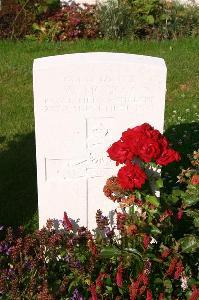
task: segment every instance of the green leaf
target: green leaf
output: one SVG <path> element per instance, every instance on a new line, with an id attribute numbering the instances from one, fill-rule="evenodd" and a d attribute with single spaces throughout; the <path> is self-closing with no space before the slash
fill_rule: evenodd
<path id="1" fill-rule="evenodd" d="M 159 178 L 156 182 L 156 187 L 158 188 L 162 188 L 163 186 L 163 182 L 162 178 Z"/>
<path id="2" fill-rule="evenodd" d="M 182 252 L 187 253 L 194 253 L 196 251 L 199 246 L 199 238 L 197 236 L 193 235 L 188 235 L 182 238 L 178 241 L 181 247 L 182 251 Z"/>
<path id="3" fill-rule="evenodd" d="M 110 292 L 112 292 L 112 287 L 108 286 L 106 286 L 106 289 Z"/>
<path id="4" fill-rule="evenodd" d="M 160 20 L 162 20 L 162 21 L 170 19 L 170 18 L 169 14 L 163 14 L 160 16 Z"/>
<path id="5" fill-rule="evenodd" d="M 184 193 L 184 192 L 178 189 L 173 189 L 171 194 L 168 198 L 168 201 L 174 204 L 176 204 L 182 197 L 183 199 Z"/>
<path id="6" fill-rule="evenodd" d="M 199 217 L 199 210 L 195 209 L 188 209 L 186 210 L 183 211 L 190 217 L 197 218 Z"/>
<path id="7" fill-rule="evenodd" d="M 157 207 L 161 204 L 159 202 L 157 198 L 158 197 L 148 195 L 146 197 L 146 201 Z"/>
<path id="8" fill-rule="evenodd" d="M 172 291 L 173 287 L 172 289 L 172 283 L 169 279 L 165 279 L 167 280 L 164 280 L 164 286 L 167 291 Z"/>
<path id="9" fill-rule="evenodd" d="M 153 16 L 152 15 L 148 15 L 146 18 L 146 22 L 151 25 L 153 25 L 155 21 Z"/>
<path id="10" fill-rule="evenodd" d="M 155 278 L 154 282 L 155 286 L 157 284 L 162 284 L 162 279 L 160 278 Z"/>
<path id="11" fill-rule="evenodd" d="M 152 260 L 159 263 L 162 263 L 162 259 L 154 258 Z"/>
<path id="12" fill-rule="evenodd" d="M 157 166 L 158 165 L 154 162 L 150 162 L 149 164 L 152 168 L 156 168 Z"/>
<path id="13" fill-rule="evenodd" d="M 195 227 L 199 228 L 199 217 L 196 218 L 195 217 L 193 222 L 195 226 Z"/>
<path id="14" fill-rule="evenodd" d="M 106 285 L 111 286 L 112 284 L 111 278 L 109 277 L 107 277 L 106 280 Z"/>
<path id="15" fill-rule="evenodd" d="M 59 1 L 55 0 L 46 0 L 46 3 L 49 5 L 57 5 L 58 3 L 57 2 Z"/>
<path id="16" fill-rule="evenodd" d="M 140 252 L 134 248 L 125 248 L 124 250 L 131 253 L 132 254 L 136 255 L 140 257 L 142 260 L 142 256 Z"/>
<path id="17" fill-rule="evenodd" d="M 184 211 L 187 215 L 193 219 L 193 222 L 195 227 L 199 227 L 199 210 L 195 209 L 196 210 L 188 210 L 190 209 Z"/>
<path id="18" fill-rule="evenodd" d="M 151 228 L 151 234 L 153 235 L 157 235 L 161 234 L 161 231 L 157 228 L 159 227 L 153 226 Z"/>
<path id="19" fill-rule="evenodd" d="M 116 257 L 121 255 L 121 250 L 113 246 L 108 247 L 102 248 L 101 253 L 101 255 L 105 258 L 109 258 Z"/>
<path id="20" fill-rule="evenodd" d="M 195 185 L 196 186 L 192 185 L 189 185 L 186 192 L 185 191 L 183 199 L 182 201 L 184 206 L 188 207 L 194 205 L 199 202 L 199 188 Z"/>
<path id="21" fill-rule="evenodd" d="M 193 196 L 189 195 L 186 195 L 183 200 L 183 205 L 187 207 L 194 205 L 198 202 L 199 202 L 199 198 L 197 196 L 191 195 Z"/>
<path id="22" fill-rule="evenodd" d="M 35 31 L 40 31 L 41 30 L 40 26 L 36 23 L 33 23 L 32 25 L 32 29 Z"/>
<path id="23" fill-rule="evenodd" d="M 176 197 L 180 197 L 185 193 L 179 189 L 173 189 L 172 194 L 172 195 Z"/>
<path id="24" fill-rule="evenodd" d="M 136 189 L 135 194 L 137 199 L 141 199 L 141 193 L 137 190 Z"/>

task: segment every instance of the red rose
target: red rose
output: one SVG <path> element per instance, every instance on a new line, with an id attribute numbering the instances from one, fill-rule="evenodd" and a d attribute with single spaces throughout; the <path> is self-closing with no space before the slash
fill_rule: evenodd
<path id="1" fill-rule="evenodd" d="M 140 146 L 142 145 L 143 141 L 143 135 L 140 131 L 136 130 L 136 127 L 132 129 L 129 129 L 126 131 L 122 133 L 122 137 L 121 139 L 129 148 L 132 154 L 132 156 L 133 158 L 138 155 L 138 151 Z"/>
<path id="2" fill-rule="evenodd" d="M 127 131 L 123 132 L 121 140 L 125 143 L 130 150 L 133 158 L 136 156 L 143 160 L 145 162 L 150 162 L 150 161 L 158 159 L 163 151 L 168 148 L 168 142 L 166 138 L 157 130 L 156 131 L 153 127 L 146 123 L 143 124 L 132 129 L 128 129 Z"/>
<path id="3" fill-rule="evenodd" d="M 146 123 L 143 124 L 135 127 L 131 129 L 130 128 L 126 131 L 122 133 L 122 137 L 121 140 L 126 143 L 126 144 L 130 149 L 133 155 L 133 156 L 137 156 L 139 152 L 140 147 L 145 143 L 145 139 L 148 137 L 150 137 L 150 132 L 154 131 L 153 128 L 153 127 Z"/>
<path id="4" fill-rule="evenodd" d="M 154 131 L 154 129 L 151 125 L 147 123 L 143 123 L 143 124 L 137 126 L 132 129 L 134 132 L 140 132 L 144 133 L 152 131 Z"/>
<path id="5" fill-rule="evenodd" d="M 196 174 L 192 176 L 191 180 L 191 184 L 194 185 L 198 185 L 199 183 L 199 175 L 197 174 Z"/>
<path id="6" fill-rule="evenodd" d="M 150 138 L 146 138 L 142 144 L 140 149 L 139 150 L 139 155 L 141 159 L 145 162 L 149 162 L 154 159 L 154 160 L 158 158 L 159 157 L 161 152 L 160 150 L 160 146 L 158 142 Z"/>
<path id="7" fill-rule="evenodd" d="M 148 137 L 154 140 L 158 140 L 162 137 L 161 133 L 157 130 L 152 128 L 153 129 L 149 129 L 145 130 L 145 134 L 147 138 Z"/>
<path id="8" fill-rule="evenodd" d="M 119 140 L 119 141 L 116 142 L 112 144 L 112 145 L 107 151 L 107 152 L 112 160 L 116 161 L 117 165 L 121 163 L 125 163 L 126 160 L 131 160 L 132 158 L 132 152 L 131 154 L 130 150 L 127 145 L 123 142 Z"/>
<path id="9" fill-rule="evenodd" d="M 127 189 L 132 189 L 136 188 L 140 189 L 145 182 L 145 181 L 147 178 L 147 177 L 145 173 L 139 166 L 140 165 L 128 163 L 127 165 L 121 168 L 118 172 L 118 181 L 122 188 Z"/>
<path id="10" fill-rule="evenodd" d="M 178 152 L 172 149 L 168 148 L 169 149 L 165 149 L 161 155 L 156 161 L 156 163 L 160 165 L 165 166 L 172 162 L 177 161 L 181 160 L 180 159 L 180 156 Z"/>
<path id="11" fill-rule="evenodd" d="M 158 140 L 159 144 L 161 148 L 161 151 L 163 151 L 167 149 L 168 149 L 169 145 L 169 143 L 167 139 L 167 138 L 162 135 L 161 136 Z"/>

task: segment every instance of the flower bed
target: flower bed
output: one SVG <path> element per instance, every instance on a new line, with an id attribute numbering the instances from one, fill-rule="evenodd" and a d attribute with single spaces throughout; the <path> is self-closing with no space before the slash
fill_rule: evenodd
<path id="1" fill-rule="evenodd" d="M 75 3 L 74 1 L 66 1 L 65 5 L 61 6 L 59 0 L 7 0 L 2 2 L 2 8 L 0 11 L 0 37 L 15 39 L 23 38 L 53 41 L 59 41 L 83 38 L 99 38 L 103 37 L 113 39 L 120 39 L 124 37 L 144 39 L 173 39 L 190 36 L 197 36 L 199 32 L 199 7 L 196 5 L 182 5 L 176 1 L 143 0 L 131 1 L 133 0 L 123 1 L 119 1 L 109 0 L 96 5 L 82 4 Z"/>
<path id="2" fill-rule="evenodd" d="M 164 183 L 156 171 L 161 167 L 180 159 L 180 154 L 171 148 L 166 138 L 148 124 L 143 124 L 123 133 L 121 139 L 112 145 L 107 151 L 111 159 L 122 165 L 117 175 L 108 179 L 104 188 L 104 193 L 110 200 L 118 203 L 118 208 L 115 213 L 115 222 L 110 221 L 99 209 L 96 214 L 96 221 L 97 227 L 93 235 L 86 227 L 74 228 L 65 211 L 63 221 L 59 222 L 60 230 L 55 229 L 53 220 L 49 220 L 46 227 L 31 234 L 25 233 L 22 227 L 15 233 L 9 227 L 5 239 L 0 241 L 0 299 L 93 299 L 131 299 L 158 299 L 187 299 L 194 300 L 199 299 L 199 275 L 198 271 L 199 255 L 199 238 L 198 234 L 199 222 L 199 175 L 198 171 L 199 163 L 199 152 L 194 152 L 191 162 L 192 166 L 179 175 L 178 180 L 182 185 L 181 189 L 175 189 L 169 194 L 162 193 L 158 198 L 155 190 L 162 188 Z"/>

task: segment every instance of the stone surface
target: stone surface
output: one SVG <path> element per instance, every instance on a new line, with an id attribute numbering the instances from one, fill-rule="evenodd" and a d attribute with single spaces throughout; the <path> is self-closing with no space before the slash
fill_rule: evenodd
<path id="1" fill-rule="evenodd" d="M 166 83 L 166 67 L 163 59 L 138 55 L 113 53 L 80 53 L 35 59 L 33 69 L 36 145 L 38 192 L 39 219 L 40 227 L 46 224 L 48 218 L 62 219 L 64 210 L 74 220 L 80 219 L 79 224 L 86 225 L 90 228 L 95 228 L 95 211 L 100 208 L 107 214 L 114 209 L 114 204 L 103 195 L 103 187 L 107 178 L 117 173 L 116 164 L 108 159 L 106 151 L 109 146 L 120 138 L 122 132 L 128 128 L 147 122 L 163 132 Z"/>

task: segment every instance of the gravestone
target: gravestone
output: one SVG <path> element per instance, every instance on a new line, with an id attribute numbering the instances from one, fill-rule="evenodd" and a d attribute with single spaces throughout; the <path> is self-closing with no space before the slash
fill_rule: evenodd
<path id="1" fill-rule="evenodd" d="M 115 204 L 104 196 L 103 189 L 107 178 L 117 174 L 117 167 L 107 156 L 106 150 L 111 144 L 119 139 L 123 131 L 145 122 L 149 123 L 162 132 L 163 131 L 166 84 L 166 67 L 163 59 L 138 55 L 117 53 L 78 53 L 35 59 L 33 71 L 36 145 L 39 221 L 40 228 L 45 225 L 48 218 L 63 219 L 63 214 L 65 210 L 69 217 L 75 220 L 79 219 L 79 225 L 87 226 L 91 229 L 96 227 L 95 216 L 97 209 L 101 209 L 106 214 L 115 209 Z"/>

